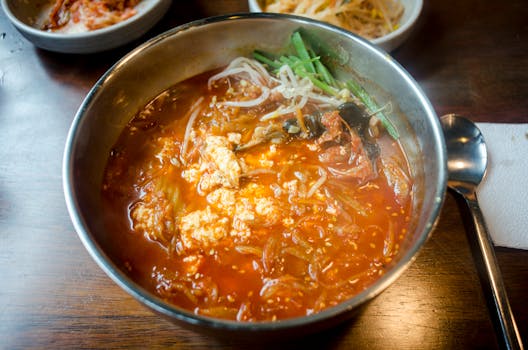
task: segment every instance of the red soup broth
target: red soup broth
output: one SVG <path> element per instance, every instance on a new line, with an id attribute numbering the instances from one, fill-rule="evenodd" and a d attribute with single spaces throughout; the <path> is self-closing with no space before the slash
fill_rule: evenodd
<path id="1" fill-rule="evenodd" d="M 396 255 L 408 229 L 412 186 L 407 160 L 400 145 L 381 128 L 369 141 L 376 144 L 376 156 L 370 159 L 366 151 L 366 140 L 343 122 L 335 108 L 326 110 L 311 102 L 289 114 L 264 121 L 259 117 L 285 103 L 276 95 L 254 107 L 231 106 L 222 101 L 255 99 L 261 89 L 242 79 L 220 79 L 212 84 L 207 80 L 217 71 L 202 74 L 177 84 L 160 94 L 143 108 L 126 126 L 109 155 L 102 188 L 105 217 L 112 253 L 134 281 L 172 304 L 198 314 L 241 321 L 272 321 L 313 314 L 351 298 L 379 279 Z M 307 115 L 317 115 L 322 127 L 318 135 L 309 132 Z M 297 120 L 297 129 L 287 128 L 287 119 Z"/>

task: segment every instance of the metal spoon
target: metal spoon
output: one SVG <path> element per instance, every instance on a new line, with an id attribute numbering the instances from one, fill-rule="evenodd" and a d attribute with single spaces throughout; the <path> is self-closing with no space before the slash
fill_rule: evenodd
<path id="1" fill-rule="evenodd" d="M 446 143 L 448 156 L 448 186 L 459 194 L 463 196 L 471 212 L 472 220 L 486 273 L 481 279 L 482 285 L 491 295 L 493 303 L 490 308 L 494 318 L 494 323 L 499 332 L 498 339 L 501 348 L 510 349 L 523 349 L 522 341 L 513 316 L 494 251 L 492 241 L 490 237 L 481 211 L 478 204 L 476 193 L 476 189 L 486 173 L 487 163 L 487 153 L 484 139 L 480 131 L 474 123 L 467 119 L 453 114 L 442 116 L 441 121 Z"/>

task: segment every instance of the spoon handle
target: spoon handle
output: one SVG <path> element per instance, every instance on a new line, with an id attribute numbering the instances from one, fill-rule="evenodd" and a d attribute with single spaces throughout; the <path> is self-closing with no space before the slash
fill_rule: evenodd
<path id="1" fill-rule="evenodd" d="M 496 327 L 500 327 L 500 332 L 502 339 L 498 334 L 498 340 L 501 348 L 508 349 L 523 349 L 523 345 L 521 339 L 508 299 L 506 291 L 498 265 L 491 238 L 489 234 L 481 211 L 475 193 L 465 196 L 465 198 L 470 210 L 477 237 L 478 245 L 482 254 L 482 258 L 487 276 L 480 274 L 483 288 L 489 288 L 488 292 L 490 293 L 493 300 L 493 305 L 489 308 L 495 319 L 493 320 Z M 482 280 L 487 278 L 487 282 Z"/>

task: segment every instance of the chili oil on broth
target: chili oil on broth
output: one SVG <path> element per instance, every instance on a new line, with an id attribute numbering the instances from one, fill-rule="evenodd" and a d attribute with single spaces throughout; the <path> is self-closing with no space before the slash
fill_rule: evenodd
<path id="1" fill-rule="evenodd" d="M 218 83 L 208 90 L 208 80 L 214 72 L 208 72 L 179 83 L 161 94 L 140 111 L 124 130 L 109 157 L 102 189 L 106 224 L 112 234 L 112 252 L 136 282 L 169 302 L 198 314 L 242 321 L 271 321 L 308 315 L 338 304 L 359 293 L 378 279 L 395 256 L 408 228 L 411 205 L 408 164 L 399 144 L 383 131 L 377 140 L 380 156 L 373 165 L 375 176 L 365 179 L 334 176 L 330 170 L 335 165 L 322 156 L 316 140 L 279 136 L 253 144 L 260 116 L 281 104 L 280 99 L 274 98 L 254 108 L 229 107 L 218 102 L 234 98 L 254 98 L 260 91 L 246 83 Z M 301 113 L 314 113 L 315 106 L 306 106 Z"/>

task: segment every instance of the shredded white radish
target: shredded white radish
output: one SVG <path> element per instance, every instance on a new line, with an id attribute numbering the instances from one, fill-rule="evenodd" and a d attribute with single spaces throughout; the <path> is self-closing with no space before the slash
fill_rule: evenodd
<path id="1" fill-rule="evenodd" d="M 219 104 L 232 107 L 253 107 L 258 105 L 262 103 L 268 99 L 270 95 L 270 91 L 267 87 L 263 87 L 261 88 L 262 92 L 261 95 L 257 98 L 252 100 L 238 101 L 228 101 L 220 102 Z"/>
<path id="2" fill-rule="evenodd" d="M 293 113 L 297 110 L 295 106 L 290 106 L 286 107 L 282 106 L 276 110 L 271 112 L 264 115 L 260 118 L 260 121 L 263 121 L 275 119 L 283 115 Z"/>
<path id="3" fill-rule="evenodd" d="M 191 133 L 194 122 L 201 111 L 200 107 L 205 97 L 200 97 L 191 107 L 190 111 L 191 115 L 186 126 L 186 128 L 183 141 L 180 152 L 180 159 L 183 164 L 186 164 L 186 157 L 188 145 L 189 141 L 191 137 Z"/>
<path id="4" fill-rule="evenodd" d="M 244 57 L 238 57 L 233 60 L 223 71 L 211 77 L 208 81 L 208 88 L 211 89 L 213 83 L 218 80 L 231 76 L 235 76 L 241 73 L 245 73 L 248 75 L 251 82 L 258 86 L 264 86 L 269 84 L 273 80 L 277 80 L 270 76 L 266 69 L 260 62 Z"/>
<path id="5" fill-rule="evenodd" d="M 309 198 L 325 183 L 327 179 L 327 175 L 326 171 L 322 168 L 319 168 L 318 172 L 319 172 L 320 177 L 311 187 L 307 193 L 307 198 Z"/>

